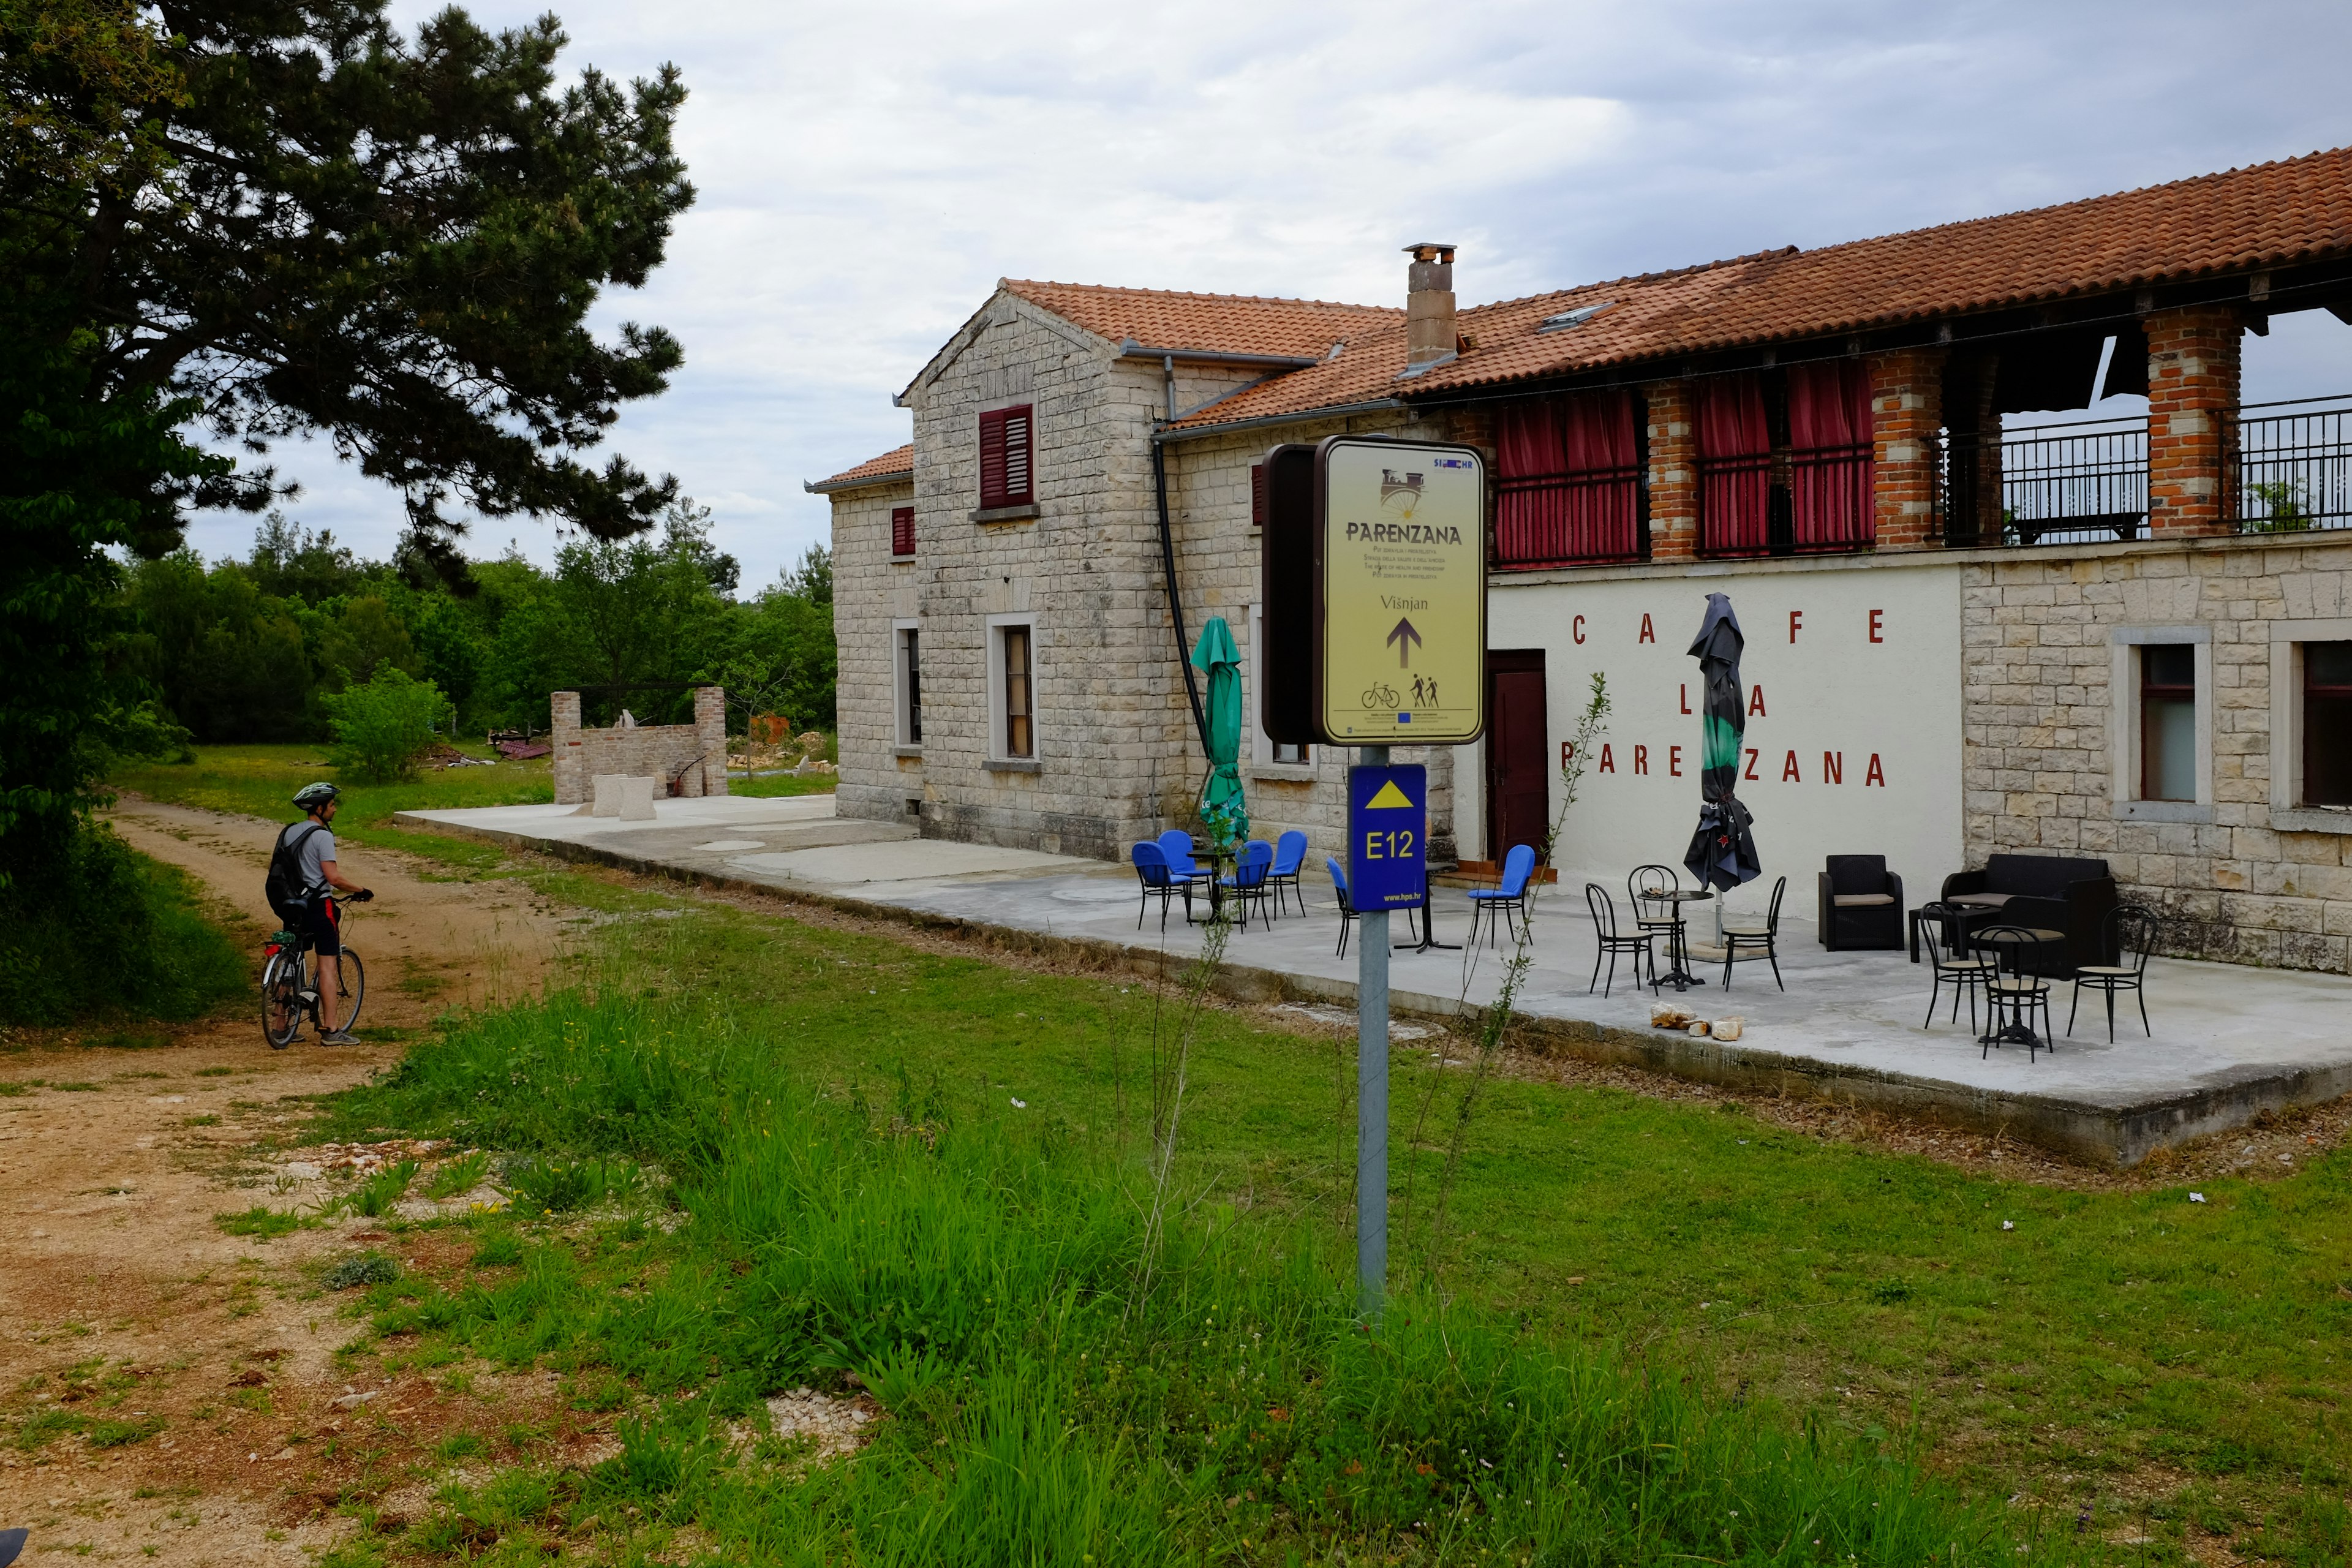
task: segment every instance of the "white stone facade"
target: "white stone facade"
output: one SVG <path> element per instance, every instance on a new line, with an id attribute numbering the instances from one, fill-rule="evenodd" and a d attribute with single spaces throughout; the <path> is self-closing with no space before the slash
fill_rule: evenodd
<path id="1" fill-rule="evenodd" d="M 919 814 L 923 835 L 1123 859 L 1129 843 L 1189 821 L 1204 773 L 1167 594 L 1153 468 L 1153 433 L 1170 400 L 1168 370 L 1009 292 L 1000 292 L 949 342 L 901 400 L 914 411 L 913 476 L 834 489 L 836 633 L 840 667 L 840 809 L 844 815 L 901 821 Z M 1195 641 L 1207 616 L 1223 615 L 1247 658 L 1259 573 L 1248 474 L 1266 443 L 1235 437 L 1171 446 L 1167 458 L 1171 526 L 1187 637 Z M 1319 853 L 1338 853 L 1345 808 L 1341 759 L 1318 755 L 1307 767 L 1276 766 L 1244 749 L 1255 837 L 1303 827 Z M 978 521 L 980 415 L 1020 404 L 1034 409 L 1034 505 L 1032 515 Z M 1034 641 L 1034 757 L 1008 757 L 992 710 L 1003 701 L 992 641 L 1008 623 L 1029 626 Z M 1184 361 L 1173 367 L 1175 405 L 1186 410 L 1260 378 L 1261 368 Z M 919 633 L 922 740 L 905 739 L 902 633 Z M 1450 844 L 1450 759 L 1442 748 L 1433 762 L 1432 833 L 1442 854 Z M 890 511 L 914 506 L 917 548 L 908 559 L 891 555 Z M 1328 420 L 1296 433 L 1307 440 L 1348 426 Z"/>

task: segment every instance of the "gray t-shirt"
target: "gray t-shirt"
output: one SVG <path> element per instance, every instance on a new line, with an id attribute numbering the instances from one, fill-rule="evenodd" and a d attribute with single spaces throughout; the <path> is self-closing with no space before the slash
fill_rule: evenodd
<path id="1" fill-rule="evenodd" d="M 321 826 L 303 838 L 296 854 L 296 867 L 299 883 L 305 895 L 328 888 L 321 868 L 321 862 L 337 859 L 336 844 L 331 830 Z M 301 832 L 310 826 L 305 825 L 293 831 Z"/>

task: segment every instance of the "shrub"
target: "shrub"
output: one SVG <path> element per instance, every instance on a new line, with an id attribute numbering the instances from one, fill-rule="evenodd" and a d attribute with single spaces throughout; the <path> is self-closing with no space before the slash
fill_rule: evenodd
<path id="1" fill-rule="evenodd" d="M 417 763 L 436 743 L 435 727 L 448 710 L 448 702 L 433 681 L 415 679 L 394 666 L 385 665 L 366 682 L 325 698 L 333 735 L 337 766 L 353 768 L 378 783 L 413 775 Z"/>
<path id="2" fill-rule="evenodd" d="M 172 1019 L 193 1019 L 249 984 L 248 962 L 229 937 L 199 911 L 193 888 L 179 871 L 138 855 L 103 825 L 87 825 L 77 833 L 59 866 L 38 874 L 24 873 L 0 895 L 0 1023 L 60 1024 L 86 1016 L 113 1014 Z"/>
<path id="3" fill-rule="evenodd" d="M 394 1259 L 371 1251 L 345 1258 L 326 1272 L 322 1282 L 328 1290 L 341 1290 L 397 1281 L 401 1276 L 399 1265 Z"/>

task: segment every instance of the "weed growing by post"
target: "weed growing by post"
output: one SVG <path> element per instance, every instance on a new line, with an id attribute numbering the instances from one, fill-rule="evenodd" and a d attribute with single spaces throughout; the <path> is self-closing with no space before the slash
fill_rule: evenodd
<path id="1" fill-rule="evenodd" d="M 1529 910 L 1517 923 L 1514 949 L 1505 964 L 1502 984 L 1495 999 L 1483 1012 L 1469 1075 L 1456 1106 L 1429 1221 L 1423 1263 L 1424 1279 L 1433 1289 L 1442 1255 L 1446 1214 L 1475 1108 L 1508 1033 L 1514 1016 L 1516 995 L 1531 966 L 1532 906 L 1540 897 L 1542 882 L 1533 879 L 1528 887 Z M 1611 705 L 1604 671 L 1591 675 L 1591 690 L 1560 766 L 1561 801 L 1545 835 L 1538 866 L 1549 866 L 1570 807 L 1574 805 L 1594 741 L 1603 732 Z M 1416 1122 L 1413 1142 L 1417 1147 L 1444 1079 L 1445 1055 L 1441 1050 L 1437 1070 L 1432 1074 Z M 1465 1001 L 1477 963 L 1475 945 L 1465 949 L 1462 999 Z"/>

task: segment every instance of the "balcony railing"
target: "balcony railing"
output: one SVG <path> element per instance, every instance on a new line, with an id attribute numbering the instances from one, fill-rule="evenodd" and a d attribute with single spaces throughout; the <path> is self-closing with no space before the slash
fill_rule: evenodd
<path id="1" fill-rule="evenodd" d="M 2338 396 L 2245 405 L 2235 419 L 2235 480 L 2229 498 L 2237 532 L 2244 534 L 2269 534 L 2352 528 L 2352 397 Z"/>
<path id="2" fill-rule="evenodd" d="M 2148 469 L 2146 420 L 2135 418 L 2024 428 L 2007 432 L 1995 443 L 1947 433 L 1942 443 L 1937 503 L 1943 539 L 1951 547 L 2081 543 L 2141 537 L 2147 532 Z"/>

